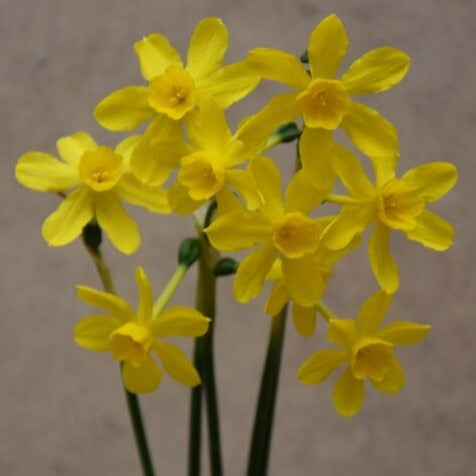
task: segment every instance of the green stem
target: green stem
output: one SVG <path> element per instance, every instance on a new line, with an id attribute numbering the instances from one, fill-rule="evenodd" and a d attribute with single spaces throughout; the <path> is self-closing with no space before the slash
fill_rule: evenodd
<path id="1" fill-rule="evenodd" d="M 124 389 L 126 397 L 128 409 L 134 433 L 136 443 L 144 476 L 154 476 L 154 472 L 146 435 L 141 412 L 139 401 L 136 394 L 131 393 Z M 83 230 L 83 241 L 87 250 L 94 262 L 105 291 L 115 294 L 115 290 L 110 270 L 104 260 L 100 249 L 101 237 L 101 231 L 98 225 L 91 223 L 86 226 Z"/>
<path id="2" fill-rule="evenodd" d="M 318 302 L 320 303 L 316 304 L 316 308 L 321 315 L 323 316 L 326 321 L 328 321 L 331 319 L 336 319 L 336 315 L 322 302 Z"/>
<path id="3" fill-rule="evenodd" d="M 351 204 L 349 205 L 354 205 L 358 203 L 358 201 L 351 197 L 343 195 L 331 194 L 330 194 L 326 197 L 325 202 L 327 202 L 346 205 Z"/>
<path id="4" fill-rule="evenodd" d="M 171 278 L 154 304 L 153 309 L 153 313 L 154 319 L 161 313 L 168 303 L 172 297 L 185 276 L 188 269 L 188 266 L 180 264 L 177 267 Z"/>
<path id="5" fill-rule="evenodd" d="M 286 305 L 279 314 L 272 318 L 272 322 L 265 363 L 263 370 L 253 429 L 251 445 L 249 455 L 247 476 L 266 476 L 268 465 L 273 423 L 280 368 L 286 321 L 287 307 Z"/>

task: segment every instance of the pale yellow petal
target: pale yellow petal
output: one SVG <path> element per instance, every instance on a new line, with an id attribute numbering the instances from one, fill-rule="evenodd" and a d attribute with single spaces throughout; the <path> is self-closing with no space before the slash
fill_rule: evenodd
<path id="1" fill-rule="evenodd" d="M 135 252 L 140 244 L 140 236 L 137 224 L 127 213 L 119 202 L 114 193 L 107 193 L 105 192 L 97 195 L 95 199 L 96 211 L 96 218 L 100 227 L 103 229 L 113 244 L 118 250 L 126 254 L 131 254 Z"/>
<path id="2" fill-rule="evenodd" d="M 306 89 L 310 81 L 310 77 L 303 65 L 297 57 L 291 54 L 276 49 L 268 48 L 255 48 L 249 52 L 246 61 L 250 69 L 255 73 L 262 78 L 277 81 L 296 89 L 301 90 Z"/>
<path id="3" fill-rule="evenodd" d="M 129 361 L 125 361 L 122 367 L 122 373 L 123 383 L 126 389 L 130 392 L 139 394 L 152 392 L 158 388 L 161 382 L 162 377 L 162 373 L 151 357 L 148 355 L 139 367 L 132 365 Z"/>
<path id="4" fill-rule="evenodd" d="M 285 199 L 285 207 L 287 212 L 297 211 L 306 215 L 323 201 L 328 194 L 328 190 L 318 189 L 314 187 L 307 173 L 304 169 L 301 169 L 293 176 L 287 187 Z"/>
<path id="5" fill-rule="evenodd" d="M 339 377 L 334 384 L 333 393 L 333 403 L 336 410 L 341 416 L 348 417 L 353 416 L 361 410 L 365 396 L 365 389 L 364 382 L 354 377 L 349 366 Z"/>
<path id="6" fill-rule="evenodd" d="M 120 142 L 119 142 L 115 148 L 116 153 L 122 156 L 123 162 L 123 173 L 126 173 L 130 171 L 130 160 L 133 152 L 140 142 L 141 142 L 142 136 L 138 134 L 129 136 Z"/>
<path id="7" fill-rule="evenodd" d="M 197 87 L 197 96 L 199 101 L 204 97 L 210 97 L 223 109 L 228 109 L 231 105 L 245 97 L 256 88 L 260 81 L 259 77 L 250 70 L 244 61 L 233 63 L 220 68 L 206 78 L 202 78 Z"/>
<path id="8" fill-rule="evenodd" d="M 350 348 L 352 344 L 356 338 L 356 321 L 353 319 L 349 319 L 331 318 L 329 322 L 326 339 L 330 342 L 341 345 L 345 347 Z"/>
<path id="9" fill-rule="evenodd" d="M 340 366 L 345 363 L 347 359 L 347 355 L 346 351 L 338 349 L 324 349 L 314 353 L 302 363 L 297 373 L 297 377 L 301 383 L 308 385 L 318 384 L 323 382 L 330 374 Z"/>
<path id="10" fill-rule="evenodd" d="M 59 155 L 65 162 L 77 165 L 85 151 L 98 147 L 98 145 L 91 135 L 83 131 L 79 131 L 59 139 L 56 144 Z"/>
<path id="11" fill-rule="evenodd" d="M 380 329 L 376 334 L 376 336 L 395 345 L 399 346 L 414 345 L 426 338 L 431 328 L 431 326 L 408 321 L 395 321 Z"/>
<path id="12" fill-rule="evenodd" d="M 427 202 L 434 202 L 449 192 L 455 185 L 458 177 L 458 173 L 455 165 L 449 162 L 432 162 L 412 168 L 401 177 L 401 181 L 411 182 L 416 184 L 423 198 Z"/>
<path id="13" fill-rule="evenodd" d="M 15 177 L 19 183 L 28 188 L 35 190 L 49 192 L 54 192 L 65 191 L 78 184 L 80 180 L 79 177 L 77 167 L 71 164 L 62 162 L 52 155 L 40 152 L 29 152 L 22 155 L 17 162 L 15 169 Z"/>
<path id="14" fill-rule="evenodd" d="M 106 351 L 110 349 L 109 340 L 110 335 L 122 324 L 119 320 L 108 316 L 100 315 L 90 315 L 80 320 L 74 327 L 74 342 L 79 346 L 92 351 Z"/>
<path id="15" fill-rule="evenodd" d="M 272 287 L 268 296 L 265 306 L 265 311 L 268 315 L 272 316 L 276 316 L 283 308 L 289 300 L 289 295 L 287 291 L 283 280 L 281 279 L 276 281 Z"/>
<path id="16" fill-rule="evenodd" d="M 243 206 L 236 194 L 226 187 L 223 187 L 220 191 L 216 196 L 217 207 L 216 216 L 217 218 L 225 214 L 236 211 L 243 211 Z"/>
<path id="17" fill-rule="evenodd" d="M 277 250 L 270 241 L 249 254 L 246 258 L 241 261 L 233 283 L 233 289 L 235 298 L 238 302 L 245 303 L 257 296 L 261 293 L 266 277 L 277 255 Z"/>
<path id="18" fill-rule="evenodd" d="M 144 78 L 149 80 L 158 75 L 163 74 L 168 65 L 175 64 L 182 66 L 182 61 L 178 52 L 172 47 L 167 39 L 164 35 L 157 33 L 153 33 L 134 43 L 134 48 L 139 60 L 141 72 Z"/>
<path id="19" fill-rule="evenodd" d="M 196 80 L 209 75 L 219 68 L 222 62 L 228 46 L 228 31 L 222 20 L 218 18 L 209 17 L 201 20 L 196 26 L 190 38 L 187 56 L 187 70 L 192 76 Z"/>
<path id="20" fill-rule="evenodd" d="M 326 17 L 317 25 L 311 33 L 307 50 L 313 78 L 334 78 L 341 62 L 345 56 L 348 48 L 349 43 L 345 28 L 340 19 L 334 14 Z"/>
<path id="21" fill-rule="evenodd" d="M 139 293 L 137 316 L 138 320 L 143 322 L 150 321 L 152 317 L 153 295 L 152 289 L 149 280 L 142 267 L 137 267 L 135 271 L 135 278 Z"/>
<path id="22" fill-rule="evenodd" d="M 360 308 L 358 316 L 358 331 L 361 336 L 373 336 L 379 327 L 392 301 L 392 296 L 382 291 L 378 291 L 365 300 Z"/>
<path id="23" fill-rule="evenodd" d="M 424 210 L 416 219 L 416 226 L 412 230 L 404 232 L 408 238 L 417 241 L 426 247 L 439 251 L 443 251 L 449 248 L 453 243 L 455 231 L 451 224 L 434 213 L 428 210 Z"/>
<path id="24" fill-rule="evenodd" d="M 164 311 L 158 316 L 154 320 L 152 324 L 154 331 L 158 337 L 178 336 L 181 337 L 198 337 L 204 335 L 208 330 L 210 319 L 204 316 L 199 312 L 192 308 L 181 306 L 174 306 Z"/>
<path id="25" fill-rule="evenodd" d="M 306 307 L 302 306 L 295 302 L 293 304 L 293 322 L 296 330 L 302 337 L 306 337 L 310 336 L 314 333 L 316 329 L 317 319 L 316 310 L 315 306 Z"/>
<path id="26" fill-rule="evenodd" d="M 129 86 L 112 93 L 99 102 L 94 111 L 94 117 L 100 125 L 109 130 L 116 131 L 132 130 L 144 121 L 153 117 L 157 113 L 150 106 L 148 101 L 149 95 L 149 91 L 147 87 L 135 86 Z"/>
<path id="27" fill-rule="evenodd" d="M 77 291 L 77 297 L 81 300 L 91 305 L 105 310 L 109 312 L 111 316 L 120 320 L 121 321 L 127 321 L 133 319 L 135 315 L 134 312 L 126 300 L 114 294 L 102 291 L 86 286 L 79 285 L 76 287 Z"/>
<path id="28" fill-rule="evenodd" d="M 377 222 L 375 229 L 372 234 L 369 241 L 369 249 L 368 247 L 371 268 L 381 288 L 388 294 L 392 294 L 399 288 L 399 277 L 397 264 L 393 258 L 390 251 L 390 236 L 391 230 L 381 222 Z"/>
<path id="29" fill-rule="evenodd" d="M 253 175 L 248 170 L 234 169 L 228 169 L 225 174 L 225 180 L 226 184 L 238 191 L 245 200 L 248 209 L 253 210 L 259 207 L 262 203 L 261 195 L 260 194 L 255 183 Z"/>
<path id="30" fill-rule="evenodd" d="M 198 201 L 191 198 L 186 187 L 177 181 L 172 186 L 168 191 L 167 196 L 168 201 L 171 208 L 173 212 L 181 214 L 186 215 L 190 214 L 199 208 L 205 201 L 202 200 Z"/>
<path id="31" fill-rule="evenodd" d="M 90 193 L 86 186 L 80 186 L 68 195 L 61 203 L 55 212 L 48 217 L 43 224 L 42 229 L 43 238 L 47 241 L 50 246 L 60 246 L 68 244 L 80 235 L 84 226 L 93 218 L 93 205 Z"/>
<path id="32" fill-rule="evenodd" d="M 343 119 L 340 125 L 344 130 L 355 147 L 363 152 L 363 153 L 376 161 L 383 157 L 398 158 L 399 154 L 398 136 L 395 126 L 373 109 L 360 103 L 353 102 L 349 113 Z"/>
<path id="33" fill-rule="evenodd" d="M 392 364 L 390 368 L 385 376 L 382 381 L 379 382 L 371 379 L 370 380 L 373 386 L 378 390 L 384 393 L 390 394 L 394 394 L 399 392 L 403 388 L 405 384 L 405 375 L 404 371 L 402 367 L 396 359 L 393 359 Z"/>
<path id="34" fill-rule="evenodd" d="M 151 212 L 160 213 L 169 213 L 171 210 L 167 196 L 167 192 L 164 188 L 144 184 L 131 175 L 124 175 L 120 180 L 115 189 L 116 192 L 120 198 L 131 204 L 143 207 Z"/>
<path id="35" fill-rule="evenodd" d="M 200 376 L 184 352 L 180 348 L 170 343 L 158 342 L 154 345 L 154 349 L 160 359 L 165 371 L 176 381 L 186 386 L 191 387 L 195 386 L 201 383 Z"/>

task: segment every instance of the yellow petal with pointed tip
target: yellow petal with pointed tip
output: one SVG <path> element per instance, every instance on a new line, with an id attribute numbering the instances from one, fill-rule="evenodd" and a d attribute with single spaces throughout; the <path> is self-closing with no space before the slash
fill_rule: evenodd
<path id="1" fill-rule="evenodd" d="M 285 199 L 285 207 L 287 212 L 297 211 L 307 215 L 307 214 L 324 200 L 328 193 L 328 190 L 316 189 L 311 182 L 309 176 L 305 170 L 301 169 L 293 176 L 287 187 Z"/>
<path id="2" fill-rule="evenodd" d="M 315 331 L 317 322 L 316 315 L 316 311 L 315 306 L 306 307 L 302 306 L 295 302 L 293 305 L 293 321 L 296 331 L 303 337 L 307 337 L 312 335 Z"/>
<path id="3" fill-rule="evenodd" d="M 398 84 L 406 75 L 410 65 L 410 59 L 408 55 L 401 50 L 391 47 L 381 47 L 373 50 L 369 51 L 353 62 L 349 68 L 344 74 L 341 79 L 349 94 L 354 95 L 373 93 L 384 91 Z"/>
<path id="4" fill-rule="evenodd" d="M 243 197 L 247 204 L 247 209 L 254 210 L 262 204 L 262 200 L 251 173 L 247 170 L 234 169 L 230 169 L 225 172 L 225 180 L 226 184 L 238 191 Z"/>
<path id="5" fill-rule="evenodd" d="M 378 291 L 365 300 L 360 308 L 358 316 L 358 331 L 361 336 L 373 336 L 376 332 L 386 313 L 392 301 L 392 296 L 382 291 Z"/>
<path id="6" fill-rule="evenodd" d="M 185 215 L 189 214 L 198 209 L 205 201 L 201 201 L 193 200 L 190 196 L 186 187 L 177 181 L 172 186 L 168 191 L 167 196 L 168 201 L 171 208 L 173 212 Z"/>
<path id="7" fill-rule="evenodd" d="M 98 145 L 94 139 L 87 133 L 83 131 L 79 131 L 59 139 L 56 144 L 59 155 L 64 161 L 72 164 L 77 165 L 85 151 L 98 147 Z"/>
<path id="8" fill-rule="evenodd" d="M 127 301 L 120 297 L 110 293 L 102 291 L 86 286 L 77 285 L 77 297 L 81 300 L 93 306 L 96 306 L 109 312 L 111 316 L 120 320 L 121 321 L 127 321 L 134 318 L 135 314 Z"/>
<path id="9" fill-rule="evenodd" d="M 122 377 L 125 388 L 130 392 L 139 394 L 152 392 L 159 387 L 162 377 L 162 373 L 151 357 L 148 355 L 139 367 L 132 365 L 129 361 L 125 361 L 122 367 Z"/>
<path id="10" fill-rule="evenodd" d="M 167 197 L 167 191 L 162 188 L 144 184 L 131 175 L 124 175 L 115 188 L 116 193 L 124 200 L 134 205 L 141 206 L 152 212 L 159 213 L 170 213 L 171 209 Z"/>
<path id="11" fill-rule="evenodd" d="M 196 337 L 204 335 L 208 330 L 210 319 L 205 317 L 199 312 L 192 308 L 181 306 L 174 306 L 164 311 L 152 321 L 153 328 L 158 337 L 178 336 L 181 337 Z"/>
<path id="12" fill-rule="evenodd" d="M 334 78 L 341 62 L 345 56 L 348 48 L 349 43 L 345 28 L 340 19 L 334 14 L 325 18 L 315 27 L 310 36 L 308 47 L 308 54 L 313 78 Z"/>
<path id="13" fill-rule="evenodd" d="M 80 320 L 74 327 L 74 340 L 77 345 L 86 349 L 94 351 L 106 351 L 110 349 L 109 340 L 111 334 L 121 325 L 120 321 L 114 318 L 102 315 L 91 315 Z"/>
<path id="14" fill-rule="evenodd" d="M 341 416 L 348 417 L 355 415 L 361 410 L 365 396 L 365 389 L 363 381 L 355 378 L 352 373 L 350 368 L 347 368 L 339 377 L 336 381 L 333 390 L 333 403 L 336 410 Z"/>
<path id="15" fill-rule="evenodd" d="M 303 362 L 298 371 L 297 377 L 301 383 L 308 385 L 318 384 L 323 382 L 332 372 L 347 361 L 347 355 L 346 351 L 338 349 L 324 349 L 316 352 Z"/>
<path id="16" fill-rule="evenodd" d="M 165 371 L 176 381 L 186 386 L 191 387 L 198 385 L 201 381 L 198 373 L 184 352 L 180 348 L 170 343 L 158 342 L 154 345 L 154 349 L 161 361 Z"/>
<path id="17" fill-rule="evenodd" d="M 356 321 L 353 319 L 337 319 L 332 318 L 329 322 L 327 333 L 326 337 L 328 341 L 334 343 L 350 348 L 353 342 L 356 338 Z"/>
<path id="18" fill-rule="evenodd" d="M 289 295 L 287 291 L 283 280 L 281 279 L 274 283 L 268 296 L 265 306 L 265 311 L 268 315 L 272 316 L 276 316 L 283 308 L 289 300 Z"/>
<path id="19" fill-rule="evenodd" d="M 379 330 L 376 334 L 376 336 L 393 344 L 400 346 L 413 345 L 420 342 L 426 338 L 432 326 L 415 323 L 408 321 L 395 321 Z"/>
<path id="20" fill-rule="evenodd" d="M 142 267 L 138 267 L 135 271 L 135 279 L 138 287 L 139 293 L 139 301 L 137 315 L 139 321 L 145 322 L 151 320 L 152 316 L 153 295 L 152 290 L 149 280 Z"/>
<path id="21" fill-rule="evenodd" d="M 452 225 L 434 213 L 428 210 L 424 210 L 416 219 L 416 226 L 411 230 L 405 232 L 407 238 L 416 241 L 429 248 L 439 251 L 443 251 L 449 248 L 453 243 L 455 231 Z"/>

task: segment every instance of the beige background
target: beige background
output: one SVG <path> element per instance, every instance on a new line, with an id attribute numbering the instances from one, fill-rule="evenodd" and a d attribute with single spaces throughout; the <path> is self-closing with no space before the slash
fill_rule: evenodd
<path id="1" fill-rule="evenodd" d="M 385 44 L 396 45 L 411 54 L 413 64 L 406 80 L 392 91 L 368 100 L 399 127 L 401 147 L 401 171 L 429 160 L 452 160 L 461 172 L 458 186 L 434 208 L 456 225 L 456 246 L 441 255 L 395 235 L 393 242 L 403 281 L 389 317 L 419 320 L 434 325 L 430 338 L 417 348 L 400 349 L 399 355 L 407 369 L 407 387 L 395 398 L 371 392 L 359 417 L 345 421 L 333 413 L 330 382 L 318 387 L 302 387 L 294 377 L 299 363 L 322 344 L 323 325 L 319 335 L 303 341 L 288 327 L 270 471 L 270 475 L 466 475 L 474 471 L 476 431 L 475 330 L 473 269 L 474 259 L 474 202 L 475 159 L 476 9 L 473 0 L 297 0 L 293 1 L 91 0 L 0 0 L 0 156 L 3 164 L 1 173 L 0 416 L 0 475 L 131 475 L 140 474 L 116 366 L 107 355 L 96 355 L 74 347 L 71 337 L 73 325 L 88 309 L 75 300 L 74 284 L 100 285 L 95 272 L 80 243 L 58 249 L 49 249 L 40 237 L 40 224 L 58 203 L 57 197 L 26 191 L 13 181 L 13 167 L 20 153 L 30 150 L 54 151 L 56 138 L 84 128 L 105 143 L 114 144 L 118 136 L 101 130 L 91 117 L 94 104 L 112 90 L 141 81 L 132 45 L 135 40 L 156 30 L 164 33 L 184 53 L 189 33 L 200 18 L 209 15 L 221 16 L 230 29 L 231 43 L 227 61 L 241 59 L 252 46 L 272 46 L 300 54 L 314 25 L 330 12 L 339 13 L 348 30 L 351 46 L 345 65 L 364 51 Z M 259 309 L 260 303 L 243 306 L 231 302 L 230 279 L 221 281 L 216 342 L 224 454 L 228 475 L 243 475 L 257 387 L 269 322 Z M 129 259 L 106 244 L 105 253 L 114 270 L 118 290 L 135 301 L 134 268 L 143 264 L 159 290 L 174 266 L 176 243 L 193 228 L 187 219 L 151 216 L 137 209 L 133 211 L 143 230 L 143 247 Z M 185 475 L 188 408 L 188 391 L 167 378 L 158 392 L 142 399 L 158 473 L 167 476 Z M 339 265 L 325 300 L 341 315 L 353 315 L 364 297 L 376 289 L 363 248 Z M 262 104 L 275 88 L 267 85 L 229 112 L 233 122 Z M 194 272 L 189 275 L 175 302 L 192 303 Z M 290 170 L 292 147 L 278 153 L 282 166 Z"/>

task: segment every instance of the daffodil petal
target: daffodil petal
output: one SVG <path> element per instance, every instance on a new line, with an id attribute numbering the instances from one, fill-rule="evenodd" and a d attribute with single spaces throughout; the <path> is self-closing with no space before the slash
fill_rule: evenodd
<path id="1" fill-rule="evenodd" d="M 79 131 L 59 139 L 56 144 L 59 155 L 66 162 L 72 164 L 77 165 L 85 151 L 98 147 L 98 145 L 91 135 L 83 131 Z"/>
<path id="2" fill-rule="evenodd" d="M 351 346 L 356 337 L 356 321 L 353 319 L 330 319 L 329 323 L 326 337 L 328 341 L 337 344 L 347 347 Z"/>
<path id="3" fill-rule="evenodd" d="M 365 389 L 364 382 L 354 377 L 349 366 L 339 377 L 334 384 L 333 393 L 333 403 L 336 410 L 341 416 L 348 417 L 352 416 L 358 413 L 362 408 L 365 396 Z"/>
<path id="4" fill-rule="evenodd" d="M 167 191 L 162 188 L 144 184 L 131 175 L 124 175 L 120 180 L 115 189 L 116 193 L 127 202 L 137 206 L 141 206 L 152 212 L 159 213 L 169 213 L 171 210 L 167 196 Z"/>
<path id="5" fill-rule="evenodd" d="M 404 78 L 408 71 L 410 64 L 410 59 L 408 55 L 401 50 L 387 46 L 374 49 L 366 53 L 353 62 L 349 68 L 344 74 L 341 79 L 345 87 L 350 95 L 355 95 L 382 92 L 396 85 Z"/>
<path id="6" fill-rule="evenodd" d="M 257 296 L 261 293 L 266 277 L 273 264 L 277 254 L 277 250 L 270 241 L 251 253 L 247 257 L 242 260 L 237 271 L 233 284 L 233 289 L 235 298 L 238 302 L 245 303 Z"/>
<path id="7" fill-rule="evenodd" d="M 276 316 L 283 308 L 289 300 L 289 295 L 287 291 L 283 280 L 281 279 L 276 281 L 272 287 L 268 296 L 265 306 L 265 312 L 270 316 Z"/>
<path id="8" fill-rule="evenodd" d="M 370 238 L 368 252 L 369 250 L 370 265 L 378 283 L 387 294 L 392 294 L 399 288 L 399 277 L 397 264 L 393 258 L 390 251 L 390 228 L 380 222 L 377 222 L 375 229 Z"/>
<path id="9" fill-rule="evenodd" d="M 449 248 L 453 243 L 455 231 L 451 224 L 434 213 L 428 210 L 424 210 L 416 219 L 416 226 L 412 230 L 404 232 L 410 240 L 416 241 L 429 248 L 439 251 L 443 251 Z"/>
<path id="10" fill-rule="evenodd" d="M 226 170 L 225 180 L 227 184 L 239 192 L 243 197 L 247 204 L 248 209 L 253 210 L 257 208 L 261 205 L 261 197 L 255 183 L 252 175 L 248 170 L 232 169 Z"/>
<path id="11" fill-rule="evenodd" d="M 136 315 L 126 300 L 114 294 L 102 291 L 86 286 L 79 285 L 76 287 L 77 291 L 77 297 L 81 300 L 91 305 L 105 310 L 110 313 L 110 315 L 122 321 L 126 321 L 130 320 Z"/>
<path id="12" fill-rule="evenodd" d="M 208 330 L 210 319 L 204 316 L 196 310 L 188 307 L 180 306 L 174 306 L 164 311 L 152 321 L 154 331 L 158 337 L 178 336 L 181 337 L 196 337 L 204 335 Z"/>
<path id="13" fill-rule="evenodd" d="M 337 349 L 324 349 L 314 353 L 302 363 L 297 373 L 297 377 L 301 383 L 308 385 L 318 384 L 323 382 L 332 372 L 347 361 L 347 354 L 345 350 Z"/>
<path id="14" fill-rule="evenodd" d="M 91 315 L 80 320 L 74 327 L 74 340 L 77 345 L 86 349 L 94 351 L 106 351 L 110 349 L 109 340 L 110 335 L 122 324 L 119 320 L 108 316 L 100 315 Z"/>
<path id="15" fill-rule="evenodd" d="M 431 326 L 408 321 L 395 321 L 380 329 L 376 334 L 376 336 L 395 345 L 399 346 L 414 345 L 426 338 L 431 328 Z"/>
<path id="16" fill-rule="evenodd" d="M 236 102 L 242 99 L 256 88 L 260 80 L 258 76 L 251 72 L 244 61 L 233 63 L 220 68 L 206 78 L 202 78 L 200 82 L 197 86 L 197 92 L 199 99 L 202 97 L 211 97 L 222 109 L 226 109 Z"/>
<path id="17" fill-rule="evenodd" d="M 285 199 L 285 207 L 287 212 L 297 211 L 306 215 L 313 209 L 323 201 L 328 194 L 328 190 L 316 189 L 311 182 L 309 176 L 305 170 L 301 169 L 293 176 L 287 187 Z"/>
<path id="18" fill-rule="evenodd" d="M 138 320 L 144 322 L 151 320 L 152 316 L 153 294 L 150 282 L 142 267 L 138 267 L 135 271 L 135 278 L 136 282 L 139 292 L 139 300 L 137 314 Z"/>
<path id="19" fill-rule="evenodd" d="M 454 164 L 447 162 L 432 162 L 412 168 L 401 177 L 401 181 L 408 181 L 416 184 L 423 198 L 427 202 L 433 202 L 445 195 L 452 189 L 456 182 L 458 177 L 458 173 Z"/>
<path id="20" fill-rule="evenodd" d="M 396 359 L 393 359 L 391 366 L 384 378 L 379 382 L 375 380 L 371 379 L 370 380 L 373 386 L 378 390 L 384 393 L 390 394 L 394 394 L 399 392 L 403 388 L 405 384 L 405 375 L 404 371 L 402 367 Z"/>
<path id="21" fill-rule="evenodd" d="M 125 387 L 129 392 L 138 394 L 145 393 L 151 393 L 159 387 L 162 379 L 162 372 L 150 356 L 147 356 L 139 367 L 132 365 L 129 361 L 125 361 L 122 367 L 122 373 L 123 383 Z"/>
<path id="22" fill-rule="evenodd" d="M 251 212 L 242 210 L 228 213 L 221 216 L 214 220 L 210 226 L 204 230 L 213 246 L 219 250 L 228 251 L 235 251 L 246 248 L 265 241 L 270 238 L 272 231 L 272 227 L 269 221 L 263 217 Z"/>
<path id="23" fill-rule="evenodd" d="M 43 224 L 42 229 L 43 238 L 47 241 L 50 246 L 60 246 L 68 244 L 80 235 L 84 226 L 93 218 L 93 205 L 91 195 L 86 187 L 80 186 L 68 195 L 61 203 L 55 212 L 48 217 Z"/>
<path id="24" fill-rule="evenodd" d="M 153 33 L 134 43 L 134 48 L 139 60 L 141 73 L 147 81 L 158 75 L 163 74 L 168 65 L 175 64 L 182 66 L 182 61 L 179 54 L 170 44 L 168 40 L 164 35 L 157 33 Z"/>
<path id="25" fill-rule="evenodd" d="M 128 173 L 130 170 L 130 161 L 132 154 L 134 150 L 141 141 L 142 136 L 138 134 L 129 136 L 120 142 L 119 142 L 115 148 L 116 153 L 122 156 L 123 162 L 123 169 L 124 173 Z"/>
<path id="26" fill-rule="evenodd" d="M 247 57 L 246 62 L 251 70 L 262 78 L 277 81 L 299 90 L 306 89 L 310 81 L 310 78 L 304 67 L 298 58 L 292 54 L 275 49 L 269 48 L 255 48 L 249 52 Z"/>
<path id="27" fill-rule="evenodd" d="M 60 161 L 52 155 L 40 152 L 29 152 L 22 155 L 17 162 L 15 169 L 15 176 L 18 182 L 24 186 L 31 189 L 40 191 L 51 192 L 65 191 L 78 184 L 79 178 L 77 167 Z"/>
<path id="28" fill-rule="evenodd" d="M 283 270 L 283 276 L 287 290 L 292 299 L 299 304 L 306 307 L 316 305 L 325 289 L 326 284 L 320 273 L 320 264 L 314 255 L 306 255 L 301 258 L 295 259 L 283 258 L 282 264 Z"/>
<path id="29" fill-rule="evenodd" d="M 147 87 L 137 86 L 129 86 L 112 93 L 99 102 L 94 111 L 94 117 L 100 125 L 109 130 L 118 131 L 132 130 L 144 121 L 152 117 L 157 113 L 150 106 L 148 101 L 149 91 Z"/>
<path id="30" fill-rule="evenodd" d="M 349 113 L 343 119 L 340 126 L 346 133 L 353 144 L 366 155 L 375 160 L 379 160 L 382 157 L 398 158 L 399 154 L 398 137 L 396 127 L 376 111 L 369 107 L 359 103 L 353 102 Z"/>
<path id="31" fill-rule="evenodd" d="M 187 70 L 194 78 L 199 79 L 209 75 L 219 68 L 222 62 L 228 46 L 228 31 L 221 19 L 210 17 L 201 20 L 196 26 L 191 36 L 188 49 L 187 58 Z"/>
<path id="32" fill-rule="evenodd" d="M 352 196 L 360 200 L 371 199 L 375 193 L 375 188 L 368 178 L 360 162 L 354 154 L 344 147 L 336 145 L 333 150 L 331 161 L 333 167 L 343 184 L 350 192 Z"/>
<path id="33" fill-rule="evenodd" d="M 187 215 L 198 209 L 205 201 L 199 200 L 201 201 L 194 200 L 191 198 L 186 187 L 177 181 L 172 186 L 168 191 L 167 196 L 168 201 L 172 211 L 183 215 Z"/>
<path id="34" fill-rule="evenodd" d="M 127 213 L 119 202 L 116 196 L 112 193 L 105 192 L 96 197 L 96 218 L 100 227 L 103 229 L 113 244 L 118 250 L 126 254 L 131 254 L 135 252 L 140 244 L 140 236 L 137 224 Z"/>
<path id="35" fill-rule="evenodd" d="M 348 48 L 349 43 L 345 28 L 340 19 L 334 14 L 323 19 L 314 29 L 311 33 L 307 50 L 313 78 L 334 78 L 341 62 L 345 56 Z"/>
<path id="36" fill-rule="evenodd" d="M 392 301 L 392 296 L 382 291 L 378 291 L 365 300 L 360 308 L 358 316 L 358 328 L 361 335 L 371 336 L 375 334 L 389 307 Z"/>
<path id="37" fill-rule="evenodd" d="M 158 342 L 154 345 L 154 349 L 161 361 L 165 371 L 176 381 L 188 387 L 193 387 L 201 383 L 200 376 L 184 352 L 180 348 L 170 343 Z"/>
<path id="38" fill-rule="evenodd" d="M 332 136 L 332 132 L 321 128 L 311 128 L 305 127 L 299 141 L 300 157 L 303 169 L 307 172 L 312 183 L 317 188 L 329 192 L 333 187 L 335 180 L 335 173 L 331 163 L 331 156 L 334 149 L 334 142 Z"/>
<path id="39" fill-rule="evenodd" d="M 243 210 L 243 206 L 236 194 L 226 187 L 224 187 L 216 195 L 217 206 L 216 217 L 217 218 L 227 213 Z"/>
<path id="40" fill-rule="evenodd" d="M 295 302 L 293 304 L 293 321 L 295 328 L 300 335 L 304 337 L 311 336 L 315 332 L 317 321 L 316 311 L 315 306 L 306 307 L 302 306 Z"/>
<path id="41" fill-rule="evenodd" d="M 323 232 L 321 239 L 325 246 L 333 250 L 339 250 L 349 245 L 356 235 L 362 232 L 375 217 L 375 212 L 371 204 L 364 204 L 359 205 L 344 206 L 339 214 L 326 228 Z"/>
<path id="42" fill-rule="evenodd" d="M 284 213 L 284 206 L 281 193 L 281 183 L 282 181 L 280 172 L 277 166 L 272 160 L 265 157 L 257 157 L 250 162 L 248 169 L 254 177 L 258 192 L 262 198 L 262 204 L 260 208 L 263 213 L 268 217 L 272 219 L 278 217 Z"/>

